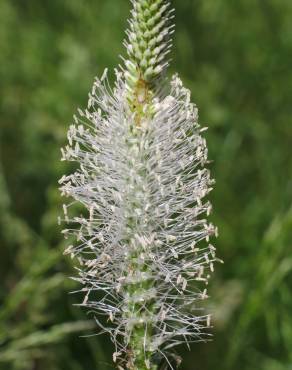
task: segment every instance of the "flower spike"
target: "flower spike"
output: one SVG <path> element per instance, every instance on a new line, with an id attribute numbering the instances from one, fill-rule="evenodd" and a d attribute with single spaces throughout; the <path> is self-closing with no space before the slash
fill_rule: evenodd
<path id="1" fill-rule="evenodd" d="M 96 321 L 103 332 L 108 332 L 116 348 L 112 358 L 120 369 L 145 370 L 156 370 L 160 361 L 167 361 L 171 365 L 172 347 L 183 342 L 207 340 L 209 336 L 210 316 L 201 311 L 200 302 L 207 298 L 207 285 L 216 260 L 215 248 L 209 240 L 218 230 L 207 220 L 212 207 L 207 197 L 214 183 L 207 168 L 207 148 L 198 119 L 198 109 L 190 100 L 190 93 L 176 74 L 168 87 L 164 75 L 167 64 L 167 54 L 171 43 L 170 36 L 173 28 L 170 22 L 172 15 L 169 2 L 162 0 L 133 0 L 133 7 L 126 45 L 128 56 L 125 69 L 116 70 L 116 81 L 113 91 L 109 86 L 106 70 L 101 79 L 96 79 L 89 97 L 88 108 L 84 111 L 80 110 L 68 132 L 68 144 L 62 151 L 62 160 L 78 163 L 76 171 L 60 179 L 62 194 L 74 201 L 64 207 L 64 221 L 69 225 L 63 232 L 65 236 L 76 241 L 65 250 L 69 255 L 77 260 L 78 276 L 74 278 L 81 283 L 84 298 L 81 304 L 95 314 Z M 74 209 L 76 203 L 79 210 Z"/>

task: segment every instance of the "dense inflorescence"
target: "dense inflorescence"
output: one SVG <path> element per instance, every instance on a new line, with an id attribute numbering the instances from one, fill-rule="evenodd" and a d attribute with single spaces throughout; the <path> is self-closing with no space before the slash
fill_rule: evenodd
<path id="1" fill-rule="evenodd" d="M 206 166 L 207 162 L 207 151 L 205 139 L 201 135 L 204 128 L 199 127 L 197 108 L 190 101 L 190 94 L 176 75 L 172 78 L 169 89 L 160 79 L 161 73 L 166 65 L 165 57 L 169 42 L 169 3 L 164 1 L 133 1 L 134 6 L 127 47 L 130 59 L 125 62 L 129 69 L 116 71 L 116 83 L 114 89 L 110 89 L 106 71 L 101 79 L 96 79 L 85 111 L 80 111 L 68 133 L 68 145 L 62 150 L 63 160 L 76 162 L 79 166 L 72 174 L 63 176 L 60 181 L 62 194 L 74 199 L 73 203 L 64 205 L 65 220 L 70 226 L 63 231 L 66 237 L 74 236 L 75 242 L 65 251 L 78 259 L 78 281 L 83 285 L 84 299 L 81 305 L 89 308 L 93 312 L 100 327 L 110 335 L 116 347 L 113 358 L 120 368 L 139 369 L 156 369 L 155 363 L 163 358 L 169 361 L 172 347 L 184 341 L 205 340 L 208 335 L 205 330 L 210 324 L 210 317 L 200 310 L 200 302 L 207 297 L 206 287 L 215 259 L 215 248 L 209 242 L 210 237 L 216 233 L 216 228 L 206 220 L 211 210 L 211 204 L 205 198 L 212 188 L 213 181 Z M 140 100 L 140 110 L 132 99 L 140 88 L 141 80 L 151 95 L 147 101 Z M 77 215 L 77 210 L 67 211 L 77 203 L 83 206 L 81 213 Z M 129 79 L 134 80 L 136 71 L 141 70 L 136 82 L 129 87 Z M 158 56 L 155 63 L 151 61 L 152 53 L 147 53 L 148 47 Z M 159 79 L 161 88 L 154 87 Z M 147 27 L 148 35 L 141 36 Z M 147 18 L 142 20 L 140 13 Z"/>
<path id="2" fill-rule="evenodd" d="M 125 74 L 128 87 L 132 91 L 140 78 L 153 86 L 159 82 L 168 64 L 167 56 L 170 51 L 171 45 L 171 35 L 173 32 L 174 25 L 170 22 L 172 18 L 173 9 L 171 9 L 169 1 L 159 0 L 135 0 L 133 3 L 132 17 L 129 23 L 130 26 L 127 32 L 128 39 L 124 42 L 128 54 L 129 60 L 125 63 L 128 70 Z"/>

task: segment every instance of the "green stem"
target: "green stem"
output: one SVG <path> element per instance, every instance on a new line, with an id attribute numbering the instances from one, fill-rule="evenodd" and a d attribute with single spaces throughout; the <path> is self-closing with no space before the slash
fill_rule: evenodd
<path id="1" fill-rule="evenodd" d="M 131 238 L 136 232 L 136 227 L 140 221 L 138 216 L 136 216 L 134 210 L 137 208 L 144 209 L 143 204 L 144 200 L 136 196 L 144 191 L 139 186 L 135 180 L 135 174 L 129 180 L 129 188 L 133 190 L 128 194 L 129 204 L 129 214 L 132 215 L 128 220 L 127 225 L 127 229 L 131 231 L 128 237 L 129 252 L 127 258 L 128 271 L 127 282 L 124 289 L 127 300 L 125 311 L 126 318 L 129 324 L 128 329 L 129 347 L 128 362 L 131 370 L 156 370 L 156 366 L 152 366 L 151 362 L 153 353 L 149 350 L 153 331 L 153 318 L 155 311 L 155 289 L 155 284 L 147 263 L 147 251 L 140 245 L 136 245 L 136 241 L 131 244 Z M 139 142 L 140 130 L 133 126 L 132 134 Z M 145 172 L 142 168 L 137 175 L 137 177 L 145 176 Z M 142 159 L 143 155 L 138 155 L 137 161 Z M 138 118 L 143 120 L 138 111 L 137 113 Z M 134 142 L 128 145 L 138 145 Z M 144 259 L 140 257 L 143 253 Z"/>

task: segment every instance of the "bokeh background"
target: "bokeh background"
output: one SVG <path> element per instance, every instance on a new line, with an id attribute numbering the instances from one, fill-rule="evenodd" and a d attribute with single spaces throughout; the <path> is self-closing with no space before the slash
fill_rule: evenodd
<path id="1" fill-rule="evenodd" d="M 171 72 L 178 71 L 199 107 L 201 124 L 209 126 L 207 134 L 212 171 L 217 183 L 211 196 L 214 206 L 213 220 L 219 227 L 220 235 L 216 243 L 219 256 L 226 262 L 218 265 L 210 289 L 210 309 L 214 314 L 214 339 L 211 343 L 193 345 L 191 352 L 181 349 L 184 360 L 181 370 L 292 370 L 292 257 L 291 253 L 292 233 L 292 12 L 292 0 L 172 0 L 176 10 L 177 31 L 175 37 Z M 111 357 L 112 346 L 106 336 L 79 337 L 95 332 L 95 326 L 86 313 L 73 305 L 79 298 L 68 293 L 76 288 L 75 283 L 68 278 L 73 272 L 71 261 L 63 256 L 64 244 L 56 219 L 62 210 L 57 181 L 66 169 L 60 161 L 60 147 L 66 142 L 66 130 L 77 107 L 84 107 L 95 75 L 101 75 L 105 67 L 114 68 L 120 61 L 118 55 L 124 53 L 122 45 L 130 4 L 127 0 L 0 0 L 0 234 L 1 247 L 0 254 L 0 370 L 102 370 L 113 369 Z"/>

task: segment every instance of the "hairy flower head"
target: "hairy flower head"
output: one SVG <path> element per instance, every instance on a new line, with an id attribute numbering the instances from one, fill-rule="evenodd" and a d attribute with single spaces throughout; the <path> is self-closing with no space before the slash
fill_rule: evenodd
<path id="1" fill-rule="evenodd" d="M 190 92 L 185 88 L 176 74 L 168 87 L 163 77 L 163 71 L 167 64 L 165 58 L 170 44 L 169 35 L 171 31 L 169 2 L 160 0 L 134 0 L 127 45 L 129 59 L 125 62 L 127 69 L 117 70 L 114 90 L 110 89 L 106 71 L 101 79 L 96 79 L 85 111 L 80 111 L 68 132 L 68 145 L 62 150 L 63 160 L 77 162 L 77 170 L 71 174 L 64 175 L 60 181 L 62 194 L 74 200 L 70 205 L 64 205 L 65 217 L 70 226 L 63 231 L 66 237 L 74 236 L 75 242 L 67 248 L 67 252 L 78 259 L 78 281 L 83 285 L 84 299 L 81 305 L 89 308 L 93 312 L 100 327 L 110 335 L 116 347 L 113 359 L 119 362 L 120 368 L 139 369 L 156 369 L 155 363 L 164 358 L 169 361 L 172 346 L 184 342 L 204 340 L 210 335 L 205 330 L 210 324 L 209 316 L 203 313 L 199 303 L 207 297 L 206 287 L 216 259 L 214 246 L 210 242 L 210 237 L 217 233 L 216 229 L 207 219 L 212 207 L 206 198 L 212 187 L 213 181 L 207 168 L 207 149 L 198 120 L 197 106 L 190 102 Z M 67 209 L 76 202 L 84 207 L 81 214 L 71 216 Z M 139 101 L 141 82 L 147 93 L 147 99 Z"/>

